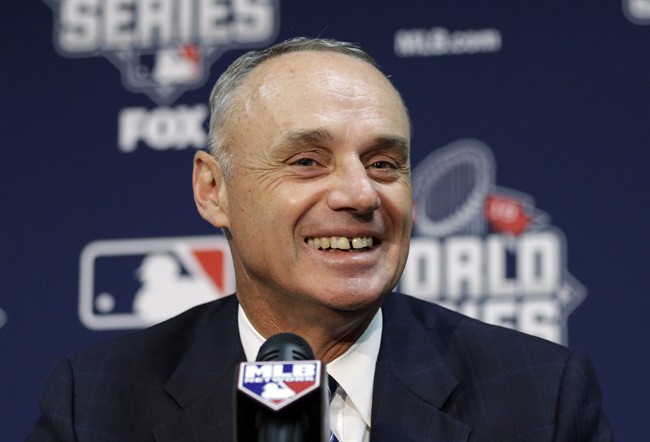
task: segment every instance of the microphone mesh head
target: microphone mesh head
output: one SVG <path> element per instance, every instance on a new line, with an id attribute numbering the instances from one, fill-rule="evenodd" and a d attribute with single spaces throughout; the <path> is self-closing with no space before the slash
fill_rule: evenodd
<path id="1" fill-rule="evenodd" d="M 309 360 L 315 359 L 313 351 L 308 343 L 300 336 L 290 333 L 280 333 L 270 337 L 260 348 L 257 356 L 256 361 L 286 361 Z"/>

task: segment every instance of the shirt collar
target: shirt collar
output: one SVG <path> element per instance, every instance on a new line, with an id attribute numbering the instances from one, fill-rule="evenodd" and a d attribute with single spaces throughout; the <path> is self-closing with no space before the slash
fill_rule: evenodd
<path id="1" fill-rule="evenodd" d="M 247 361 L 252 362 L 256 360 L 260 347 L 264 344 L 265 340 L 252 325 L 246 315 L 241 305 L 239 305 L 238 312 L 238 325 L 240 337 Z"/>
<path id="2" fill-rule="evenodd" d="M 342 355 L 327 365 L 327 372 L 334 377 L 357 409 L 367 425 L 370 426 L 375 367 L 380 346 L 383 323 L 381 309 L 379 309 L 364 332 L 350 348 Z M 248 361 L 255 361 L 259 349 L 265 340 L 255 329 L 251 324 L 241 306 L 239 306 L 238 319 L 240 338 Z"/>
<path id="3" fill-rule="evenodd" d="M 334 377 L 353 403 L 369 428 L 371 424 L 371 414 L 375 367 L 380 346 L 383 323 L 381 309 L 379 309 L 364 332 L 350 348 L 342 355 L 327 365 L 327 372 Z"/>

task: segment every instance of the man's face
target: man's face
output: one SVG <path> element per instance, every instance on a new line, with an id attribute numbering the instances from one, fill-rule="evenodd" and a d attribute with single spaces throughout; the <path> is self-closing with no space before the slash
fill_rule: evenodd
<path id="1" fill-rule="evenodd" d="M 377 306 L 397 283 L 406 261 L 411 230 L 411 192 L 409 170 L 409 121 L 399 96 L 382 74 L 364 62 L 341 54 L 322 52 L 301 52 L 282 55 L 257 67 L 242 87 L 238 100 L 240 106 L 229 126 L 234 154 L 233 177 L 226 182 L 223 209 L 228 218 L 224 224 L 231 236 L 230 243 L 235 265 L 238 295 L 266 303 L 272 308 L 296 311 L 308 304 L 341 310 L 357 310 Z"/>

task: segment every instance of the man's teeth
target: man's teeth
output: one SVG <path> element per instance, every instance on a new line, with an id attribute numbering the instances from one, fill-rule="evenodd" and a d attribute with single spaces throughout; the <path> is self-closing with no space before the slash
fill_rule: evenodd
<path id="1" fill-rule="evenodd" d="M 373 246 L 373 239 L 371 236 L 365 237 L 356 237 L 352 238 L 342 237 L 332 237 L 309 238 L 307 242 L 310 247 L 317 249 L 338 249 L 343 250 L 368 248 Z"/>

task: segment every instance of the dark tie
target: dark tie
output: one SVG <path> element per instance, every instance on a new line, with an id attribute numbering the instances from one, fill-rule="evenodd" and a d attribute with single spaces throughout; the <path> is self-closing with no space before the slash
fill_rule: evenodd
<path id="1" fill-rule="evenodd" d="M 338 383 L 333 377 L 328 375 L 328 390 L 330 403 L 333 398 L 338 388 Z M 332 432 L 330 437 L 329 442 L 339 442 L 337 438 Z"/>

